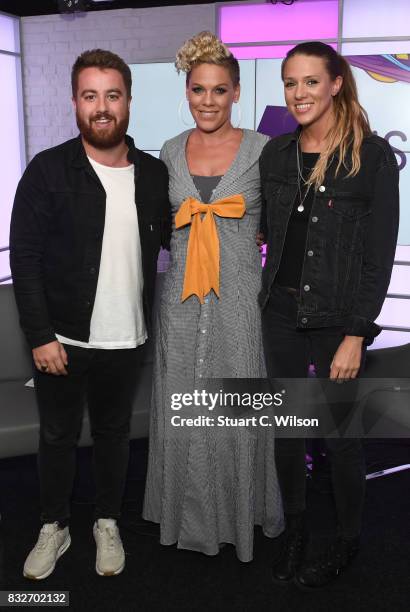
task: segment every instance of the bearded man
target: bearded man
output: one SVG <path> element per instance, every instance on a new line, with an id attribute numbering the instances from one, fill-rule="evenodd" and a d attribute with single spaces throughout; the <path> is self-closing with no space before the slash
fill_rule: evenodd
<path id="1" fill-rule="evenodd" d="M 72 99 L 80 133 L 78 137 L 35 156 L 28 166 L 17 188 L 11 223 L 10 255 L 15 294 L 22 327 L 31 346 L 35 370 L 35 388 L 40 417 L 39 470 L 42 513 L 40 535 L 24 566 L 24 576 L 39 580 L 51 574 L 58 559 L 70 546 L 69 521 L 71 496 L 75 471 L 76 448 L 82 425 L 84 404 L 87 403 L 94 448 L 96 495 L 94 533 L 97 549 L 96 570 L 99 575 L 117 575 L 124 569 L 125 557 L 117 523 L 120 512 L 128 462 L 130 421 L 136 381 L 144 344 L 150 331 L 150 318 L 159 248 L 168 246 L 170 229 L 170 207 L 168 199 L 168 174 L 163 162 L 137 149 L 127 134 L 131 97 L 131 71 L 123 60 L 111 52 L 98 49 L 82 53 L 72 67 Z"/>

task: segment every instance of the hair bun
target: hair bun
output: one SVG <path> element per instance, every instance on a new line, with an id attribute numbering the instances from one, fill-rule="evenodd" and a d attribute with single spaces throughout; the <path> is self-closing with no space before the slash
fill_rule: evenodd
<path id="1" fill-rule="evenodd" d="M 176 57 L 175 66 L 178 72 L 182 71 L 188 74 L 197 63 L 203 63 L 207 62 L 214 63 L 219 63 L 233 56 L 229 50 L 214 34 L 209 31 L 202 31 L 184 43 L 177 52 Z"/>

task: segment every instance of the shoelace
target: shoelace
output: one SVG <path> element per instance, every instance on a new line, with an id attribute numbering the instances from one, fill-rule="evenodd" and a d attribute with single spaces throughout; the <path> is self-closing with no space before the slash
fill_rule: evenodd
<path id="1" fill-rule="evenodd" d="M 38 540 L 35 548 L 36 552 L 40 552 L 47 548 L 50 538 L 53 534 L 43 527 L 40 532 Z"/>
<path id="2" fill-rule="evenodd" d="M 115 547 L 116 543 L 118 543 L 118 532 L 117 528 L 108 526 L 101 530 L 100 530 L 103 535 L 102 541 L 102 545 L 105 551 L 106 550 L 112 551 Z"/>

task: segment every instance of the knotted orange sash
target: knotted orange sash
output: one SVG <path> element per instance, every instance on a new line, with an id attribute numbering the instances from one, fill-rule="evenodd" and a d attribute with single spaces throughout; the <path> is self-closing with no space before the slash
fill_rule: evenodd
<path id="1" fill-rule="evenodd" d="M 237 194 L 216 201 L 211 204 L 205 204 L 192 197 L 187 198 L 181 205 L 175 217 L 176 229 L 191 224 L 187 250 L 184 284 L 181 300 L 182 302 L 192 295 L 197 295 L 201 303 L 204 304 L 204 298 L 212 288 L 219 298 L 219 281 L 220 259 L 219 239 L 214 215 L 227 218 L 242 218 L 245 212 L 245 201 L 242 195 Z M 202 220 L 201 213 L 206 213 Z"/>

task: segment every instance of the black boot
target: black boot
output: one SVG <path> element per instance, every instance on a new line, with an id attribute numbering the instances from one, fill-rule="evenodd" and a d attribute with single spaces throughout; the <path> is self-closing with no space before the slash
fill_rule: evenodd
<path id="1" fill-rule="evenodd" d="M 296 571 L 302 563 L 307 538 L 305 529 L 303 524 L 295 526 L 291 526 L 287 528 L 284 534 L 284 541 L 280 556 L 274 563 L 272 569 L 274 574 L 272 574 L 274 582 L 283 584 L 288 582 L 294 578 Z"/>
<path id="2" fill-rule="evenodd" d="M 348 567 L 358 552 L 359 548 L 359 538 L 346 539 L 339 537 L 335 542 L 331 544 L 325 552 L 318 558 L 302 565 L 296 573 L 295 582 L 300 588 L 309 589 L 319 588 L 327 584 L 333 580 L 344 570 Z"/>

